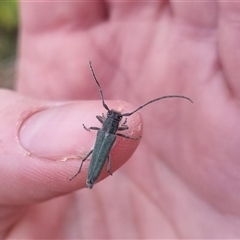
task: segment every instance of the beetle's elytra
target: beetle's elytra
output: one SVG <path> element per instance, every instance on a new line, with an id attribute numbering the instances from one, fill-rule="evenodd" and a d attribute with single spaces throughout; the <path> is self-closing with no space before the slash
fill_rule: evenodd
<path id="1" fill-rule="evenodd" d="M 90 150 L 82 160 L 78 171 L 70 180 L 74 179 L 81 171 L 82 166 L 85 160 L 91 155 L 92 155 L 89 166 L 87 179 L 86 182 L 86 187 L 91 189 L 97 180 L 101 172 L 106 161 L 107 161 L 107 170 L 109 174 L 111 174 L 110 170 L 111 162 L 110 156 L 109 154 L 117 136 L 133 140 L 137 140 L 142 137 L 135 138 L 122 134 L 117 131 L 123 131 L 128 129 L 128 126 L 126 125 L 127 119 L 119 126 L 120 122 L 123 119 L 121 118 L 130 116 L 142 108 L 154 102 L 167 98 L 182 98 L 192 102 L 190 98 L 180 95 L 171 95 L 159 97 L 152 100 L 142 105 L 133 111 L 129 113 L 121 113 L 114 110 L 110 110 L 104 100 L 103 93 L 100 84 L 97 79 L 94 72 L 91 62 L 89 62 L 90 67 L 93 77 L 93 78 L 98 86 L 99 91 L 103 106 L 107 111 L 107 116 L 95 116 L 102 124 L 102 128 L 94 127 L 87 128 L 83 123 L 83 127 L 88 131 L 93 130 L 98 130 L 97 135 L 95 143 L 93 149 Z"/>

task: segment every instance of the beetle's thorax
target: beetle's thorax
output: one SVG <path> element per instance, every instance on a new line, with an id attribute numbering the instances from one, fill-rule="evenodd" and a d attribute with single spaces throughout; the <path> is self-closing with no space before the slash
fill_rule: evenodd
<path id="1" fill-rule="evenodd" d="M 103 125 L 102 130 L 107 132 L 110 133 L 115 134 L 117 131 L 119 126 L 120 120 L 121 122 L 122 117 L 121 113 L 114 110 L 109 110 L 111 111 L 108 111 L 106 120 L 104 121 Z"/>

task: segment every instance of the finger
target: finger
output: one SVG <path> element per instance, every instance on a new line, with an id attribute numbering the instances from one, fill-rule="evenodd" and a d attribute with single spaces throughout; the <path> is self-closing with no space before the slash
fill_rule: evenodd
<path id="1" fill-rule="evenodd" d="M 162 63 L 161 67 L 163 74 L 175 81 L 172 81 L 173 87 L 177 85 L 179 89 L 191 89 L 191 92 L 197 81 L 198 82 L 207 82 L 212 75 L 215 68 L 217 56 L 216 51 L 216 42 L 217 12 L 217 4 L 213 1 L 209 2 L 203 1 L 188 2 L 180 1 L 170 1 L 169 8 L 170 8 L 169 15 L 169 25 L 168 29 L 172 29 L 166 32 L 168 41 L 166 41 L 165 48 L 166 53 L 163 52 Z"/>
<path id="2" fill-rule="evenodd" d="M 174 17 L 178 22 L 186 26 L 197 34 L 199 35 L 208 30 L 210 30 L 210 34 L 212 29 L 216 28 L 217 24 L 217 2 L 213 1 L 198 1 L 194 2 L 186 1 L 187 2 L 181 1 L 170 1 L 170 6 L 172 9 Z"/>
<path id="3" fill-rule="evenodd" d="M 240 40 L 240 7 L 239 2 L 229 1 L 219 1 L 219 47 L 221 63 L 224 70 L 224 74 L 227 80 L 229 85 L 228 85 L 232 93 L 236 97 L 240 98 L 240 88 L 239 81 L 240 69 L 239 65 L 240 61 L 240 53 L 239 49 L 240 43 L 239 38 Z"/>
<path id="4" fill-rule="evenodd" d="M 28 2 L 20 1 L 20 17 L 21 23 L 19 51 L 18 77 L 17 88 L 19 92 L 35 97 L 54 100 L 65 99 L 79 99 L 79 85 L 83 91 L 87 88 L 82 82 L 90 76 L 88 66 L 88 61 L 94 59 L 93 53 L 88 50 L 93 48 L 93 44 L 89 34 L 88 29 L 105 20 L 106 14 L 104 1 L 76 1 L 71 3 L 62 1 L 40 2 Z"/>
<path id="5" fill-rule="evenodd" d="M 109 8 L 111 17 L 111 20 L 116 20 L 116 19 L 120 20 L 124 19 L 124 21 L 129 20 L 135 20 L 137 19 L 142 21 L 147 20 L 154 20 L 158 18 L 159 17 L 159 13 L 163 6 L 164 6 L 164 2 L 162 1 L 127 1 L 123 2 L 119 1 L 107 1 L 108 3 Z"/>
<path id="6" fill-rule="evenodd" d="M 89 132 L 82 128 L 82 124 L 101 127 L 101 124 L 96 120 L 95 115 L 100 114 L 99 109 L 103 109 L 100 101 L 85 102 L 59 103 L 40 102 L 33 99 L 27 99 L 17 94 L 3 90 L 0 95 L 1 103 L 1 120 L 0 131 L 1 135 L 0 162 L 1 173 L 0 190 L 0 204 L 25 204 L 41 201 L 85 187 L 86 177 L 89 161 L 85 162 L 81 172 L 73 181 L 68 181 L 77 171 L 81 162 L 81 158 L 90 150 L 94 143 L 97 132 Z M 112 171 L 114 171 L 122 165 L 131 155 L 135 149 L 139 141 L 132 141 L 119 138 L 111 153 L 112 165 Z M 141 123 L 138 113 L 128 120 L 129 129 L 126 133 L 134 137 L 140 135 Z M 115 107 L 120 110 L 129 110 L 130 106 L 125 103 L 108 102 L 109 105 Z M 108 176 L 107 171 L 103 171 L 100 179 Z M 71 158 L 64 162 L 67 158 Z"/>
<path id="7" fill-rule="evenodd" d="M 21 12 L 21 22 L 23 29 L 29 31 L 29 33 L 47 31 L 58 30 L 60 31 L 67 27 L 70 31 L 84 29 L 88 28 L 100 21 L 104 21 L 107 15 L 106 7 L 104 1 L 89 1 L 91 2 L 83 1 L 77 1 L 69 3 L 69 2 L 56 1 L 52 2 L 20 2 Z"/>

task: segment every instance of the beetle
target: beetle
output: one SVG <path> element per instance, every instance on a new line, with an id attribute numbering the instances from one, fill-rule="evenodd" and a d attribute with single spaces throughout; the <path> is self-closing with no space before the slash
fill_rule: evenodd
<path id="1" fill-rule="evenodd" d="M 156 98 L 140 106 L 132 112 L 128 113 L 121 113 L 115 110 L 109 108 L 104 99 L 102 89 L 97 79 L 93 69 L 91 61 L 89 61 L 89 64 L 92 75 L 98 87 L 103 107 L 107 110 L 107 115 L 97 116 L 98 121 L 102 123 L 102 128 L 96 127 L 90 127 L 88 128 L 83 124 L 84 129 L 88 131 L 93 130 L 98 130 L 96 140 L 94 146 L 83 158 L 78 171 L 70 180 L 73 180 L 81 171 L 84 161 L 86 161 L 90 155 L 92 155 L 89 166 L 88 170 L 88 174 L 86 182 L 86 187 L 91 189 L 97 180 L 103 168 L 106 161 L 107 161 L 107 172 L 112 175 L 110 171 L 111 165 L 111 160 L 109 154 L 112 148 L 117 136 L 133 140 L 137 140 L 141 138 L 141 136 L 134 138 L 123 134 L 116 131 L 123 131 L 128 129 L 127 122 L 127 118 L 124 121 L 120 126 L 121 118 L 130 116 L 142 108 L 154 102 L 167 98 L 182 98 L 187 100 L 193 103 L 193 102 L 190 98 L 180 95 L 169 95 Z"/>

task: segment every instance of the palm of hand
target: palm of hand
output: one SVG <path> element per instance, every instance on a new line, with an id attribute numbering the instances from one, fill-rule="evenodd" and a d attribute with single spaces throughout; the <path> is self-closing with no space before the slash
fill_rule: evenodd
<path id="1" fill-rule="evenodd" d="M 222 217 L 216 218 L 216 212 L 233 213 L 238 209 L 238 173 L 235 169 L 240 151 L 237 146 L 239 135 L 235 133 L 238 128 L 238 111 L 235 100 L 229 98 L 230 92 L 225 75 L 224 64 L 220 66 L 219 54 L 216 49 L 216 40 L 210 31 L 206 33 L 206 28 L 213 26 L 212 22 L 204 23 L 203 30 L 174 20 L 164 11 L 158 21 L 112 21 L 85 34 L 82 39 L 90 40 L 85 48 L 84 40 L 80 46 L 81 55 L 91 55 L 95 71 L 101 83 L 106 99 L 123 99 L 137 106 L 155 97 L 170 94 L 181 94 L 193 99 L 194 105 L 180 99 L 162 101 L 154 104 L 141 111 L 144 122 L 143 138 L 139 147 L 129 163 L 122 169 L 95 187 L 93 191 L 83 190 L 29 208 L 28 214 L 20 221 L 18 226 L 28 226 L 30 218 L 37 217 L 36 224 L 32 229 L 34 236 L 42 236 L 41 228 L 55 224 L 44 232 L 44 236 L 63 237 L 95 237 L 112 238 L 137 237 L 145 238 L 202 236 L 202 231 L 198 231 L 199 221 L 206 229 L 209 217 L 220 224 Z M 91 83 L 85 83 L 80 91 L 74 86 L 64 86 L 66 91 L 75 98 L 79 95 L 88 98 L 92 94 L 95 98 L 97 90 Z M 79 39 L 69 35 L 67 43 L 74 46 Z M 86 67 L 86 59 L 81 59 L 82 71 L 89 71 Z M 228 62 L 227 56 L 222 55 L 221 63 Z M 12 233 L 13 237 L 18 231 L 18 227 Z M 54 218 L 48 219 L 51 211 Z M 76 73 L 76 83 L 80 76 Z M 189 231 L 190 224 L 194 232 Z M 213 225 L 211 231 L 216 232 Z M 102 38 L 103 32 L 107 36 Z M 42 92 L 35 92 L 40 96 Z M 56 97 L 61 99 L 61 95 Z"/>

